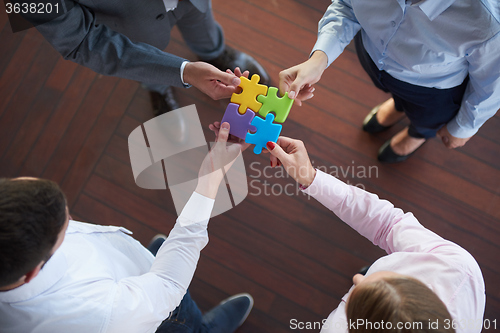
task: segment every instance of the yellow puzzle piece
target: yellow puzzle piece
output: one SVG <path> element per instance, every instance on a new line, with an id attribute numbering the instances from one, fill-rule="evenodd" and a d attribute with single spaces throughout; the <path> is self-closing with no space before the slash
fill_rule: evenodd
<path id="1" fill-rule="evenodd" d="M 267 95 L 268 87 L 264 85 L 258 83 L 260 80 L 260 75 L 254 74 L 250 80 L 242 76 L 240 78 L 241 82 L 239 86 L 242 88 L 242 92 L 238 94 L 234 93 L 231 98 L 231 102 L 234 103 L 239 104 L 238 112 L 245 115 L 247 107 L 256 113 L 258 113 L 262 105 L 263 104 L 257 101 L 257 96 L 262 95 Z"/>

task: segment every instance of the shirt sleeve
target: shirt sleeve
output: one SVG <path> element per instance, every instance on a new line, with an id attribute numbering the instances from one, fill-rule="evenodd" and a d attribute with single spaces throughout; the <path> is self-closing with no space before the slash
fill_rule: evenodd
<path id="1" fill-rule="evenodd" d="M 160 248 L 149 272 L 140 276 L 121 279 L 116 287 L 111 316 L 106 332 L 147 332 L 154 331 L 160 324 L 180 303 L 187 290 L 192 279 L 200 256 L 200 252 L 208 242 L 207 224 L 215 201 L 194 192 L 186 205 L 190 209 L 183 209 L 167 239 Z M 181 221 L 187 222 L 185 227 L 181 226 Z M 195 212 L 191 211 L 194 206 L 198 210 Z"/>
<path id="2" fill-rule="evenodd" d="M 473 136 L 486 121 L 494 115 L 500 107 L 500 77 L 499 73 L 500 63 L 500 32 L 487 41 L 471 50 L 467 54 L 467 59 L 469 66 L 469 81 L 462 102 L 461 107 L 456 117 L 447 124 L 447 128 L 450 134 L 458 138 L 467 138 Z"/>
<path id="3" fill-rule="evenodd" d="M 389 201 L 379 199 L 377 195 L 365 191 L 357 187 L 348 185 L 334 177 L 318 170 L 313 182 L 304 192 L 312 196 L 363 236 L 390 254 L 394 252 L 429 252 L 447 254 L 454 254 L 458 252 L 457 259 L 461 257 L 465 251 L 455 244 L 446 240 L 429 230 L 423 227 L 411 213 L 405 213 L 400 209 L 393 206 Z"/>
<path id="4" fill-rule="evenodd" d="M 159 84 L 182 87 L 184 85 L 181 79 L 181 66 L 185 59 L 162 51 L 148 44 L 132 42 L 128 37 L 112 30 L 103 24 L 97 24 L 95 14 L 88 8 L 74 1 L 74 7 L 56 18 L 48 22 L 41 22 L 35 17 L 26 14 L 25 18 L 35 25 L 37 29 L 52 46 L 66 59 L 87 67 L 100 74 L 134 80 L 148 84 Z"/>
<path id="5" fill-rule="evenodd" d="M 331 5 L 327 9 L 319 24 L 318 37 L 311 54 L 317 50 L 323 51 L 327 55 L 328 61 L 328 66 L 340 55 L 348 44 L 349 44 L 361 27 L 356 18 L 352 9 L 351 2 L 350 0 L 333 0 Z"/>

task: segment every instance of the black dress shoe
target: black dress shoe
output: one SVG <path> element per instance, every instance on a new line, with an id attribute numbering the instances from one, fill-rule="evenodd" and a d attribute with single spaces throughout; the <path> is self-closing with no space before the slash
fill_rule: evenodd
<path id="1" fill-rule="evenodd" d="M 234 332 L 237 328 L 243 324 L 253 307 L 254 301 L 251 295 L 246 293 L 242 293 L 233 296 L 223 301 L 217 306 L 203 315 L 202 319 L 202 323 L 210 329 L 209 332 Z"/>
<path id="2" fill-rule="evenodd" d="M 378 152 L 378 159 L 380 162 L 389 163 L 396 163 L 404 161 L 407 159 L 419 149 L 423 144 L 409 154 L 405 155 L 399 155 L 394 152 L 390 144 L 391 140 L 390 138 L 389 140 L 384 143 L 381 147 Z"/>
<path id="3" fill-rule="evenodd" d="M 270 81 L 269 75 L 263 67 L 254 58 L 247 54 L 226 45 L 224 50 L 222 54 L 215 59 L 207 60 L 202 60 L 211 64 L 216 67 L 222 71 L 226 71 L 227 68 L 233 71 L 236 67 L 240 68 L 242 72 L 248 70 L 250 73 L 249 78 L 254 74 L 258 74 L 260 77 L 259 83 L 266 85 L 269 85 Z"/>
<path id="4" fill-rule="evenodd" d="M 155 116 L 158 116 L 167 112 L 178 109 L 180 107 L 174 96 L 174 93 L 172 87 L 168 87 L 163 95 L 159 93 L 154 91 L 149 91 L 153 110 Z"/>
<path id="5" fill-rule="evenodd" d="M 365 118 L 363 122 L 363 130 L 369 133 L 373 134 L 381 132 L 386 130 L 390 128 L 392 126 L 384 126 L 379 123 L 376 117 L 376 115 L 381 105 L 381 104 L 373 108 L 370 112 Z"/>

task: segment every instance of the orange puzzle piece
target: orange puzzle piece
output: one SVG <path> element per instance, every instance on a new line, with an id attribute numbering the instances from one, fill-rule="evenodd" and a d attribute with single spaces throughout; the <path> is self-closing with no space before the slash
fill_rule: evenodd
<path id="1" fill-rule="evenodd" d="M 258 113 L 262 105 L 263 104 L 257 101 L 257 95 L 266 95 L 268 90 L 268 86 L 257 83 L 260 81 L 260 75 L 254 74 L 250 80 L 242 76 L 240 78 L 241 82 L 239 86 L 242 88 L 242 92 L 238 94 L 234 93 L 231 98 L 231 103 L 235 103 L 240 105 L 237 111 L 241 114 L 245 114 L 247 107 L 256 113 Z"/>

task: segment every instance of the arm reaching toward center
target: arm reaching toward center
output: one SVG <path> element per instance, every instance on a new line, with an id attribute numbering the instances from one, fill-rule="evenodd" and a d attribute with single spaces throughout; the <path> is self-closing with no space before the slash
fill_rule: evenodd
<path id="1" fill-rule="evenodd" d="M 333 0 L 326 11 L 319 23 L 318 34 L 317 40 L 312 50 L 310 58 L 305 62 L 282 71 L 279 76 L 279 88 L 282 96 L 287 92 L 289 97 L 295 100 L 296 105 L 301 105 L 303 101 L 312 98 L 314 89 L 312 85 L 319 81 L 325 69 L 339 56 L 361 28 L 353 11 L 350 0 Z"/>
<path id="2" fill-rule="evenodd" d="M 200 252 L 208 242 L 207 226 L 214 205 L 216 194 L 223 177 L 222 168 L 229 169 L 236 158 L 246 146 L 238 143 L 227 144 L 229 133 L 229 124 L 225 122 L 217 132 L 216 143 L 204 160 L 200 169 L 198 183 L 196 189 L 180 214 L 174 227 L 158 252 L 149 272 L 145 274 L 123 279 L 116 283 L 110 282 L 110 288 L 115 288 L 113 306 L 110 316 L 108 331 L 113 332 L 138 332 L 153 331 L 180 303 L 187 290 L 192 279 L 200 256 Z"/>
<path id="3" fill-rule="evenodd" d="M 453 247 L 456 252 L 457 245 L 445 240 L 431 231 L 423 227 L 411 213 L 405 213 L 387 200 L 382 200 L 376 195 L 363 190 L 357 187 L 348 185 L 336 178 L 313 168 L 304 145 L 301 141 L 284 137 L 280 137 L 275 145 L 269 142 L 267 148 L 271 154 L 271 165 L 276 166 L 280 162 L 290 176 L 306 188 L 304 192 L 312 196 L 346 223 L 372 242 L 390 254 L 394 252 L 446 252 L 448 247 Z"/>
<path id="4" fill-rule="evenodd" d="M 150 44 L 133 41 L 123 34 L 113 30 L 106 25 L 98 23 L 95 13 L 89 8 L 77 2 L 67 1 L 72 3 L 72 9 L 47 22 L 40 20 L 37 15 L 23 14 L 26 19 L 35 25 L 37 29 L 44 37 L 64 58 L 84 66 L 100 74 L 135 80 L 143 83 L 182 87 L 186 84 L 191 84 L 213 99 L 229 98 L 237 89 L 239 78 L 233 72 L 224 72 L 207 63 L 201 62 L 188 62 L 184 58 L 165 52 Z M 186 62 L 182 75 L 181 70 L 184 62 Z"/>

